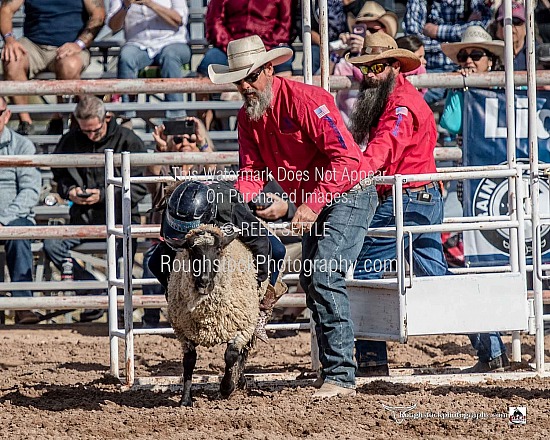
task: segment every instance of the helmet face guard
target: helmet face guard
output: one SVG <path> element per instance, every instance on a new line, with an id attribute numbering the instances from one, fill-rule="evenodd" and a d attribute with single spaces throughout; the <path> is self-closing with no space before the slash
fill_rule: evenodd
<path id="1" fill-rule="evenodd" d="M 201 224 L 211 223 L 215 218 L 216 214 L 215 195 L 214 191 L 208 188 L 208 186 L 198 181 L 185 181 L 178 186 L 170 196 L 164 216 L 162 228 L 162 234 L 165 241 L 169 246 L 177 250 L 183 248 L 185 237 L 189 231 L 196 228 Z"/>

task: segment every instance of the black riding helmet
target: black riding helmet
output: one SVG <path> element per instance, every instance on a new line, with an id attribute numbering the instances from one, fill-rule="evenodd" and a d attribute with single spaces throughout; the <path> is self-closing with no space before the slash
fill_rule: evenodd
<path id="1" fill-rule="evenodd" d="M 169 197 L 163 221 L 162 230 L 162 234 L 167 244 L 171 247 L 175 249 L 181 248 L 186 235 L 191 230 L 202 224 L 212 223 L 216 215 L 215 193 L 204 184 L 197 181 L 186 181 L 177 186 Z"/>

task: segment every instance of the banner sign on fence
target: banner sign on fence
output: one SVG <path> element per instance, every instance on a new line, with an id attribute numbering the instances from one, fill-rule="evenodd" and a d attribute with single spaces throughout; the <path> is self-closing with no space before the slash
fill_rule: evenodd
<path id="1" fill-rule="evenodd" d="M 463 137 L 463 166 L 480 166 L 505 164 L 507 159 L 506 145 L 507 129 L 506 123 L 505 96 L 504 90 L 469 89 L 465 91 Z M 487 178 L 479 180 L 464 180 L 463 208 L 465 216 L 492 216 L 508 214 L 508 179 Z M 509 229 L 500 230 L 464 231 L 465 258 L 471 264 L 496 265 L 508 262 L 509 238 Z M 539 151 L 539 162 L 550 163 L 550 92 L 541 91 L 537 97 L 537 131 Z M 516 91 L 515 102 L 516 122 L 516 147 L 518 162 L 529 163 L 527 103 L 526 91 Z M 540 184 L 540 214 L 547 214 L 550 210 L 548 177 L 541 175 Z M 550 261 L 550 227 L 543 225 L 541 233 L 543 260 Z M 531 221 L 525 221 L 526 253 L 530 260 L 532 253 L 532 240 Z"/>

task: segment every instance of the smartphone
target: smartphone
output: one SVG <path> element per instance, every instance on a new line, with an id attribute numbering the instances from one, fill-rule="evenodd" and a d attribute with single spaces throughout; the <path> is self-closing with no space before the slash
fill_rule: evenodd
<path id="1" fill-rule="evenodd" d="M 83 192 L 81 193 L 77 193 L 77 196 L 80 198 L 88 198 L 92 196 L 92 193 Z"/>
<path id="2" fill-rule="evenodd" d="M 163 122 L 164 128 L 164 134 L 169 135 L 185 135 L 183 134 L 191 135 L 196 133 L 195 121 L 191 120 L 167 120 Z"/>
<path id="3" fill-rule="evenodd" d="M 355 24 L 352 31 L 354 35 L 355 34 L 361 36 L 364 38 L 366 35 L 366 30 L 367 28 L 365 24 L 361 23 L 357 24 Z"/>

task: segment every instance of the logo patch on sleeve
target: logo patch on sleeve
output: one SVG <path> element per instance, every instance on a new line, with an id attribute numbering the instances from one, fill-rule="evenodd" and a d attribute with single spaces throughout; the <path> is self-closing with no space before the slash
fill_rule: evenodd
<path id="1" fill-rule="evenodd" d="M 406 107 L 397 107 L 396 110 L 396 115 L 402 115 L 407 116 L 408 114 L 408 108 Z"/>
<path id="2" fill-rule="evenodd" d="M 321 118 L 330 113 L 330 111 L 327 107 L 325 104 L 322 105 L 316 109 L 314 111 L 318 118 Z"/>

